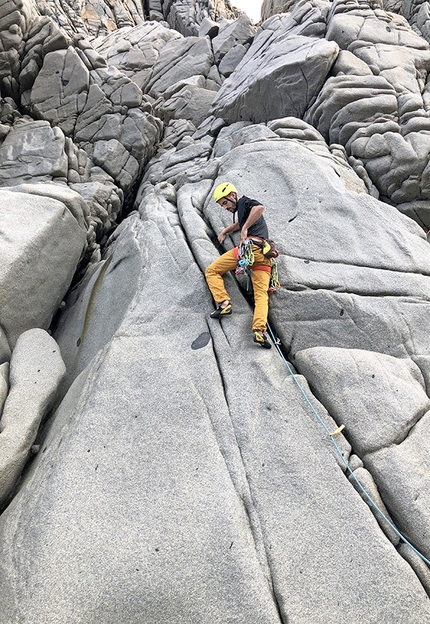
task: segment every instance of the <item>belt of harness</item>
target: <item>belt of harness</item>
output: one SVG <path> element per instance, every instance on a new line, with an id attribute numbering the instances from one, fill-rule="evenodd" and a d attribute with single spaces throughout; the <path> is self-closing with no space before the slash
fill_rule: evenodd
<path id="1" fill-rule="evenodd" d="M 247 239 L 244 243 L 239 246 L 238 251 L 238 265 L 235 271 L 235 275 L 242 275 L 246 273 L 249 283 L 249 269 L 251 269 L 254 263 L 255 258 L 252 249 L 252 245 L 256 245 L 262 248 L 263 256 L 265 245 L 268 246 L 268 251 L 270 254 L 270 245 L 268 240 L 252 238 Z M 277 265 L 272 256 L 266 255 L 266 257 L 271 259 L 270 272 L 270 279 L 268 291 L 269 293 L 273 293 L 276 289 L 280 287 L 279 277 Z M 276 258 L 278 255 L 278 251 L 276 250 Z M 249 290 L 248 285 L 246 290 Z M 257 239 L 260 242 L 256 242 Z"/>
<path id="2" fill-rule="evenodd" d="M 276 244 L 273 240 L 269 239 L 267 240 L 257 236 L 253 236 L 248 238 L 254 244 L 259 247 L 262 251 L 263 255 L 267 258 L 275 258 L 279 256 L 279 252 L 276 248 Z"/>

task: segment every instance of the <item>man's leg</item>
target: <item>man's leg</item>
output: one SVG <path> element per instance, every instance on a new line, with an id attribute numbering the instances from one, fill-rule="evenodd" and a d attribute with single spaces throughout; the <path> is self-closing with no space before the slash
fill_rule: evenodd
<path id="1" fill-rule="evenodd" d="M 229 271 L 234 270 L 237 265 L 237 254 L 234 253 L 234 250 L 229 250 L 207 267 L 205 274 L 208 286 L 216 303 L 219 304 L 230 300 L 229 296 L 225 288 L 224 281 L 222 276 Z"/>
<path id="2" fill-rule="evenodd" d="M 262 266 L 261 268 L 252 270 L 252 279 L 254 295 L 254 300 L 255 304 L 253 321 L 252 326 L 252 330 L 259 330 L 264 332 L 266 330 L 268 313 L 268 291 L 270 280 L 270 267 Z"/>

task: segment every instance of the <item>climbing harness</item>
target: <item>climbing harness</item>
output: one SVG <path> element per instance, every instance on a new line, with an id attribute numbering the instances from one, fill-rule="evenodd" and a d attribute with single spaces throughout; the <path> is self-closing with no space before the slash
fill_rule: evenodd
<path id="1" fill-rule="evenodd" d="M 272 241 L 265 241 L 264 239 L 254 238 L 249 238 L 238 247 L 238 265 L 235 271 L 235 275 L 246 275 L 247 280 L 246 289 L 250 293 L 251 279 L 250 271 L 254 264 L 255 259 L 252 246 L 256 245 L 261 248 L 264 254 L 264 249 L 270 253 Z M 276 289 L 280 287 L 278 268 L 273 255 L 271 256 L 270 275 L 270 279 L 268 291 L 269 293 L 273 293 Z M 266 268 L 264 264 L 261 268 Z M 276 254 L 278 255 L 277 249 Z"/>
<path id="2" fill-rule="evenodd" d="M 296 385 L 305 399 L 307 403 L 333 444 L 341 460 L 360 491 L 372 507 L 377 511 L 380 516 L 404 543 L 410 547 L 429 567 L 430 561 L 405 538 L 396 527 L 388 518 L 369 494 L 355 475 L 348 462 L 343 455 L 334 437 L 343 431 L 345 425 L 340 425 L 335 431 L 330 432 L 315 408 L 312 404 L 305 391 L 299 382 L 288 361 L 281 350 L 281 342 L 275 335 L 268 322 L 267 328 L 272 340 Z"/>

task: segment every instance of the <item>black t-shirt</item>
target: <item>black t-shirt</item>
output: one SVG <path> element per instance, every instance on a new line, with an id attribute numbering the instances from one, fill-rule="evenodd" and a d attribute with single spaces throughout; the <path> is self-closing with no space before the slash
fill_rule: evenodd
<path id="1" fill-rule="evenodd" d="M 246 221 L 253 206 L 262 205 L 259 201 L 243 196 L 237 201 L 237 208 L 238 222 L 241 229 Z M 263 216 L 260 216 L 258 220 L 248 228 L 248 236 L 257 236 L 267 240 L 268 237 L 268 230 L 266 222 Z"/>

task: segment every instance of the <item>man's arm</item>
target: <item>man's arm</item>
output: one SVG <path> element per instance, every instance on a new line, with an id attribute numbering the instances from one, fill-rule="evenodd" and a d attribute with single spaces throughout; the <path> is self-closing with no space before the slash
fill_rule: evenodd
<path id="1" fill-rule="evenodd" d="M 234 222 L 228 226 L 223 229 L 218 236 L 218 240 L 221 244 L 223 243 L 225 239 L 227 234 L 237 231 L 240 229 L 238 222 Z"/>
<path id="2" fill-rule="evenodd" d="M 264 211 L 264 206 L 260 205 L 257 205 L 252 207 L 248 217 L 245 222 L 241 230 L 240 244 L 244 243 L 246 239 L 248 234 L 248 230 L 262 215 Z"/>

